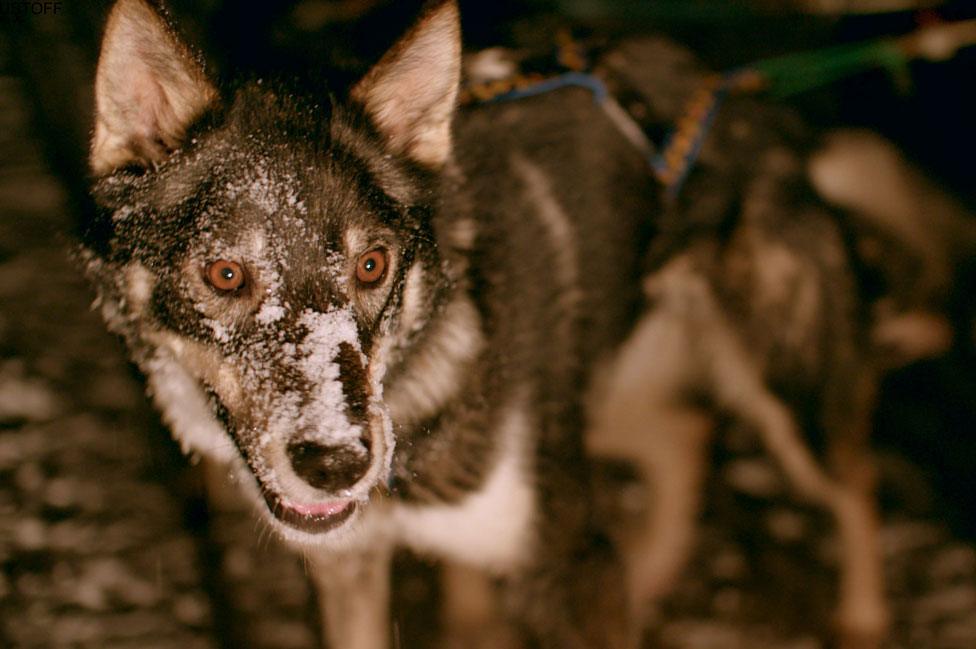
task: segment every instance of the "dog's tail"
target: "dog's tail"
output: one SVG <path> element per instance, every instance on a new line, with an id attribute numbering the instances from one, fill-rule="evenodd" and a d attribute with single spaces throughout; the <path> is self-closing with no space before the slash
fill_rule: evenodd
<path id="1" fill-rule="evenodd" d="M 976 218 L 958 201 L 915 167 L 888 141 L 873 133 L 857 130 L 844 130 L 829 134 L 823 147 L 809 159 L 808 172 L 812 184 L 824 199 L 850 214 L 859 233 L 860 251 L 868 264 L 885 278 L 885 299 L 878 301 L 874 327 L 875 342 L 901 362 L 943 353 L 952 342 L 953 332 L 949 318 L 958 283 L 976 255 Z M 893 247 L 901 254 L 888 254 Z"/>

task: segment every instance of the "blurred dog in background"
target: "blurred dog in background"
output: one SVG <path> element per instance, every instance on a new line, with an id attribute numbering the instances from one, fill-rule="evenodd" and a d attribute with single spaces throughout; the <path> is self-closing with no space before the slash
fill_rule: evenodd
<path id="1" fill-rule="evenodd" d="M 945 352 L 953 342 L 945 302 L 960 265 L 976 250 L 976 227 L 967 211 L 914 168 L 887 142 L 867 132 L 841 131 L 819 141 L 790 111 L 743 97 L 725 105 L 681 199 L 662 216 L 662 233 L 652 246 L 651 270 L 644 282 L 647 311 L 596 382 L 590 401 L 589 449 L 595 455 L 632 461 L 649 489 L 650 503 L 644 524 L 629 540 L 631 593 L 638 610 L 656 602 L 671 590 L 689 555 L 716 428 L 729 419 L 752 430 L 799 495 L 826 508 L 835 518 L 839 539 L 840 580 L 837 619 L 842 647 L 877 647 L 888 625 L 874 492 L 876 472 L 868 444 L 880 376 L 887 369 Z M 704 79 L 704 73 L 688 52 L 663 39 L 643 39 L 626 44 L 606 59 L 610 74 L 629 89 L 636 89 L 659 116 L 672 123 L 681 116 L 675 111 Z"/>

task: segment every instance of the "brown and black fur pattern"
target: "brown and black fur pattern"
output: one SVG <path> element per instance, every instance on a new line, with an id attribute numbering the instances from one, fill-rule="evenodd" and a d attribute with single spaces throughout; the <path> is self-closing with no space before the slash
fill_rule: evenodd
<path id="1" fill-rule="evenodd" d="M 167 421 L 186 450 L 228 465 L 268 522 L 307 556 L 332 647 L 375 649 L 388 645 L 388 556 L 397 544 L 470 566 L 501 580 L 514 627 L 535 647 L 627 647 L 633 640 L 620 565 L 611 546 L 593 522 L 581 405 L 591 366 L 623 340 L 639 308 L 639 259 L 656 203 L 643 160 L 582 90 L 568 90 L 514 104 L 454 110 L 460 75 L 459 22 L 454 2 L 435 2 L 371 71 L 351 88 L 297 86 L 265 78 L 218 89 L 158 10 L 139 0 L 121 0 L 110 15 L 96 81 L 96 126 L 91 159 L 101 220 L 90 230 L 84 254 L 109 327 L 124 337 Z M 367 274 L 382 262 L 378 278 Z"/>

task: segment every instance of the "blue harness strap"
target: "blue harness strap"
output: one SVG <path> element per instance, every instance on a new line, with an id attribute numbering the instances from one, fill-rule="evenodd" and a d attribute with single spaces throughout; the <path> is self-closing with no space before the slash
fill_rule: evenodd
<path id="1" fill-rule="evenodd" d="M 604 82 L 593 74 L 572 71 L 546 78 L 521 88 L 516 88 L 485 100 L 485 103 L 511 101 L 539 95 L 569 87 L 580 87 L 588 90 L 593 94 L 595 102 L 601 102 L 610 95 Z"/>
<path id="2" fill-rule="evenodd" d="M 639 124 L 612 98 L 605 82 L 593 73 L 584 71 L 588 63 L 581 47 L 564 31 L 557 35 L 559 64 L 570 71 L 547 76 L 536 73 L 471 85 L 461 89 L 461 104 L 506 102 L 532 97 L 569 87 L 580 87 L 590 91 L 621 133 L 644 154 L 652 174 L 663 185 L 666 200 L 674 200 L 697 161 L 705 141 L 723 102 L 731 93 L 767 91 L 776 97 L 784 97 L 870 69 L 880 67 L 893 71 L 903 70 L 910 60 L 921 58 L 940 62 L 952 58 L 958 50 L 976 44 L 976 20 L 937 22 L 900 37 L 880 39 L 773 58 L 708 78 L 690 99 L 683 114 L 666 137 L 661 151 L 656 153 Z"/>

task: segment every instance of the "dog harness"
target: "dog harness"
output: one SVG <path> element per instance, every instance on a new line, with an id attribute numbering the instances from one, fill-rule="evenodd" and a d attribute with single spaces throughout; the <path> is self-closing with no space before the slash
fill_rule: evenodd
<path id="1" fill-rule="evenodd" d="M 463 105 L 512 101 L 543 94 L 567 87 L 586 88 L 616 127 L 645 157 L 651 173 L 663 185 L 665 200 L 674 201 L 694 167 L 706 138 L 723 102 L 729 95 L 764 92 L 779 100 L 871 69 L 882 68 L 897 77 L 904 77 L 911 60 L 922 59 L 937 62 L 951 60 L 959 50 L 976 44 L 976 19 L 951 22 L 934 21 L 909 34 L 776 57 L 707 77 L 689 100 L 680 118 L 672 127 L 658 150 L 647 136 L 644 129 L 612 96 L 605 81 L 591 68 L 584 50 L 566 31 L 557 34 L 557 62 L 563 71 L 548 75 L 537 71 L 518 73 L 508 78 L 469 84 L 462 88 L 459 101 Z"/>

